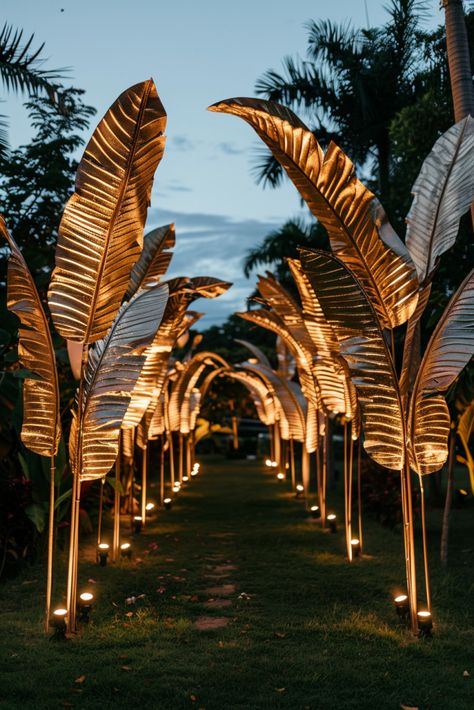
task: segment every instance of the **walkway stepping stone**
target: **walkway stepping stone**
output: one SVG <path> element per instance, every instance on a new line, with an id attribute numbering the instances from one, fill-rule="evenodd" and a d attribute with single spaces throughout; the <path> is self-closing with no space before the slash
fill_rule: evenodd
<path id="1" fill-rule="evenodd" d="M 205 590 L 206 593 L 212 596 L 229 596 L 235 593 L 235 584 L 223 584 L 225 585 L 212 587 Z"/>
<path id="2" fill-rule="evenodd" d="M 227 599 L 217 598 L 219 599 L 211 599 L 204 603 L 204 606 L 211 609 L 214 608 L 226 608 L 232 606 L 232 604 L 231 600 Z"/>
<path id="3" fill-rule="evenodd" d="M 201 616 L 203 617 L 198 617 L 194 623 L 194 625 L 197 629 L 201 631 L 217 629 L 227 626 L 229 619 L 226 617 L 217 617 Z"/>

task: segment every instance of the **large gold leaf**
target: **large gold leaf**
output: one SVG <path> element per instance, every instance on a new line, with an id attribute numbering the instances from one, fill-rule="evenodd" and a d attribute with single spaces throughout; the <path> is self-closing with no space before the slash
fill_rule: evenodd
<path id="1" fill-rule="evenodd" d="M 134 265 L 130 274 L 130 280 L 125 298 L 128 300 L 148 281 L 158 281 L 167 271 L 172 258 L 173 254 L 170 250 L 175 246 L 175 231 L 174 224 L 170 224 L 153 230 L 145 235 L 142 251 L 138 260 Z"/>
<path id="2" fill-rule="evenodd" d="M 276 420 L 276 409 L 274 399 L 264 382 L 260 377 L 253 376 L 250 372 L 246 372 L 242 370 L 227 372 L 227 376 L 240 382 L 248 389 L 257 412 L 259 418 L 264 425 L 269 426 L 274 424 Z"/>
<path id="3" fill-rule="evenodd" d="M 241 117 L 253 127 L 284 168 L 313 213 L 325 227 L 330 238 L 332 251 L 357 275 L 373 305 L 383 327 L 393 328 L 405 322 L 416 307 L 418 284 L 415 267 L 405 246 L 389 224 L 385 212 L 374 196 L 355 176 L 353 164 L 338 146 L 331 143 L 325 155 L 315 137 L 293 112 L 281 105 L 256 99 L 234 98 L 212 105 L 209 110 L 228 113 Z"/>
<path id="4" fill-rule="evenodd" d="M 247 362 L 242 366 L 246 370 L 254 373 L 262 378 L 277 402 L 279 411 L 279 420 L 282 438 L 287 440 L 291 438 L 301 442 L 305 441 L 305 415 L 300 402 L 289 382 L 283 378 L 278 376 L 274 371 L 258 363 L 256 364 Z"/>
<path id="5" fill-rule="evenodd" d="M 241 339 L 235 339 L 235 342 L 241 344 L 248 349 L 257 360 L 259 362 L 269 368 L 271 368 L 271 365 L 267 357 L 263 351 L 252 343 L 248 341 Z"/>
<path id="6" fill-rule="evenodd" d="M 449 413 L 444 394 L 474 354 L 474 269 L 466 278 L 448 304 L 429 341 L 416 378 L 410 402 L 408 436 L 410 466 L 419 474 L 423 475 L 438 471 L 447 459 L 450 422 Z"/>
<path id="7" fill-rule="evenodd" d="M 361 285 L 354 276 L 337 257 L 323 252 L 302 250 L 301 255 L 302 266 L 316 293 L 321 307 L 339 342 L 341 354 L 347 364 L 350 375 L 357 392 L 365 438 L 364 447 L 369 455 L 380 464 L 391 469 L 400 470 L 404 463 L 405 436 L 403 416 L 396 375 L 383 333 L 374 310 Z"/>
<path id="8" fill-rule="evenodd" d="M 288 264 L 301 298 L 303 322 L 315 348 L 315 356 L 313 360 L 313 370 L 317 380 L 323 404 L 329 412 L 336 413 L 345 412 L 347 417 L 352 419 L 352 408 L 350 414 L 346 406 L 347 400 L 345 394 L 346 387 L 344 370 L 338 365 L 339 345 L 335 334 L 326 319 L 319 303 L 315 292 L 301 267 L 301 263 L 295 259 L 287 259 Z"/>
<path id="9" fill-rule="evenodd" d="M 59 406 L 59 394 L 55 355 L 48 323 L 34 280 L 18 247 L 8 231 L 2 217 L 0 215 L 0 230 L 2 235 L 8 242 L 11 252 L 8 263 L 8 276 L 7 307 L 20 319 L 18 354 L 21 365 L 32 373 L 33 377 L 26 377 L 23 382 L 23 421 L 21 433 L 21 440 L 26 447 L 39 455 L 51 457 L 56 453 L 61 433 Z"/>
<path id="10" fill-rule="evenodd" d="M 474 118 L 467 116 L 449 129 L 437 140 L 432 150 L 425 160 L 412 189 L 414 199 L 407 218 L 407 226 L 406 244 L 416 266 L 420 283 L 431 278 L 440 256 L 452 246 L 456 240 L 460 218 L 469 208 L 474 197 Z"/>
<path id="11" fill-rule="evenodd" d="M 277 334 L 283 340 L 295 359 L 301 386 L 306 397 L 312 401 L 316 408 L 319 404 L 319 393 L 314 379 L 312 375 L 312 360 L 311 355 L 306 352 L 303 346 L 288 328 L 278 315 L 272 311 L 267 309 L 257 309 L 249 311 L 236 312 L 236 315 L 248 321 L 256 324 Z"/>
<path id="12" fill-rule="evenodd" d="M 468 468 L 472 493 L 474 494 L 474 458 L 470 446 L 470 439 L 474 431 L 474 399 L 463 413 L 459 419 L 457 427 L 457 433 L 462 443 L 465 453 L 465 462 Z"/>
<path id="13" fill-rule="evenodd" d="M 186 364 L 180 373 L 176 381 L 173 385 L 169 402 L 169 415 L 170 427 L 172 431 L 179 431 L 182 433 L 188 433 L 190 429 L 190 411 L 189 404 L 192 390 L 196 386 L 200 376 L 207 367 L 228 367 L 224 359 L 215 353 L 206 351 L 201 351 L 193 356 Z"/>
<path id="14" fill-rule="evenodd" d="M 168 296 L 167 285 L 141 290 L 127 303 L 121 307 L 105 339 L 99 341 L 90 349 L 83 388 L 81 419 L 82 428 L 78 427 L 78 415 L 74 412 L 70 438 L 70 453 L 75 473 L 83 480 L 91 480 L 104 477 L 112 466 L 117 455 L 119 434 L 132 392 L 144 362 L 143 352 L 153 339 L 161 321 Z"/>
<path id="15" fill-rule="evenodd" d="M 109 109 L 97 127 L 85 151 L 77 172 L 75 192 L 68 201 L 60 224 L 55 266 L 49 290 L 49 305 L 57 331 L 68 340 L 89 343 L 105 336 L 117 312 L 128 285 L 131 268 L 140 255 L 143 239 L 143 230 L 150 198 L 154 172 L 163 155 L 165 140 L 163 133 L 166 121 L 166 114 L 157 94 L 154 83 L 151 79 L 126 90 Z"/>

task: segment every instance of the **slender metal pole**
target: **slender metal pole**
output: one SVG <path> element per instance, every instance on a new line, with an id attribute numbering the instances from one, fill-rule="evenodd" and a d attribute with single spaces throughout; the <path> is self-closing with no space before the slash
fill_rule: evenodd
<path id="1" fill-rule="evenodd" d="M 363 555 L 363 537 L 362 514 L 362 507 L 361 484 L 361 460 L 362 444 L 360 436 L 358 441 L 357 464 L 357 484 L 358 506 L 358 531 L 360 546 L 360 554 Z"/>
<path id="2" fill-rule="evenodd" d="M 426 519 L 425 500 L 423 480 L 422 475 L 419 476 L 420 494 L 421 518 L 422 536 L 423 558 L 424 568 L 425 588 L 427 608 L 431 613 L 431 601 L 430 588 L 429 573 L 428 550 L 427 538 Z"/>
<path id="3" fill-rule="evenodd" d="M 50 458 L 50 485 L 49 508 L 48 537 L 47 562 L 47 577 L 46 592 L 45 615 L 44 624 L 46 634 L 49 630 L 49 622 L 51 607 L 53 572 L 54 529 L 55 509 L 55 458 L 53 453 Z"/>
<path id="4" fill-rule="evenodd" d="M 171 487 L 173 487 L 175 483 L 175 477 L 174 458 L 173 435 L 171 431 L 166 434 L 168 435 L 169 453 L 170 478 Z"/>
<path id="5" fill-rule="evenodd" d="M 349 446 L 348 478 L 348 520 L 347 520 L 349 544 L 350 550 L 350 561 L 353 559 L 351 542 L 352 538 L 352 498 L 353 476 L 353 463 L 354 443 L 352 437 L 352 424 L 349 424 L 348 428 Z"/>
<path id="6" fill-rule="evenodd" d="M 323 460 L 322 483 L 322 493 L 321 508 L 324 514 L 322 512 L 322 524 L 325 528 L 326 520 L 326 514 L 327 510 L 326 506 L 327 486 L 327 474 L 328 452 L 328 418 L 325 414 L 325 432 L 323 438 Z"/>
<path id="7" fill-rule="evenodd" d="M 120 505 L 121 501 L 120 496 L 121 474 L 121 450 L 122 436 L 120 431 L 118 445 L 118 452 L 115 464 L 115 478 L 114 501 L 113 537 L 112 554 L 112 560 L 117 561 L 119 557 L 120 535 Z"/>
<path id="8" fill-rule="evenodd" d="M 270 426 L 268 428 L 269 433 L 270 449 L 270 457 L 271 461 L 274 461 L 275 459 L 274 445 L 273 428 L 274 427 Z"/>
<path id="9" fill-rule="evenodd" d="M 344 501 L 344 515 L 345 531 L 346 551 L 348 560 L 352 562 L 352 553 L 350 541 L 350 535 L 349 520 L 350 516 L 349 509 L 349 495 L 348 490 L 349 486 L 348 481 L 348 426 L 346 421 L 344 421 L 343 430 L 344 443 L 343 454 Z"/>
<path id="10" fill-rule="evenodd" d="M 293 438 L 290 438 L 290 458 L 291 476 L 292 490 L 295 491 L 296 489 L 296 476 L 295 461 L 294 446 L 294 442 Z"/>
<path id="11" fill-rule="evenodd" d="M 163 506 L 164 500 L 165 494 L 164 496 L 165 484 L 165 468 L 164 464 L 165 460 L 165 437 L 163 433 L 161 436 L 160 461 L 160 506 Z"/>
<path id="12" fill-rule="evenodd" d="M 309 505 L 310 480 L 310 475 L 309 454 L 307 450 L 304 441 L 302 447 L 302 479 L 304 488 L 305 496 L 305 500 L 307 509 Z"/>
<path id="13" fill-rule="evenodd" d="M 142 451 L 142 470 L 141 503 L 141 509 L 142 525 L 144 529 L 146 522 L 146 513 L 147 491 L 147 471 L 148 447 L 145 441 Z"/>
<path id="14" fill-rule="evenodd" d="M 325 519 L 325 507 L 324 503 L 322 490 L 321 463 L 320 451 L 321 439 L 318 431 L 316 438 L 316 449 L 315 453 L 316 461 L 316 468 L 317 484 L 318 500 L 321 516 L 323 523 Z"/>
<path id="15" fill-rule="evenodd" d="M 274 459 L 277 463 L 277 469 L 281 471 L 281 442 L 278 422 L 276 422 L 274 426 L 274 447 L 275 459 Z"/>
<path id="16" fill-rule="evenodd" d="M 411 628 L 413 633 L 417 633 L 417 594 L 416 571 L 416 565 L 414 543 L 413 516 L 411 488 L 411 477 L 409 464 L 406 462 L 404 467 L 401 472 L 402 508 L 404 529 L 405 553 L 407 580 L 407 593 L 409 601 Z"/>
<path id="17" fill-rule="evenodd" d="M 100 482 L 99 510 L 98 515 L 97 541 L 97 548 L 101 542 L 102 527 L 103 507 L 103 494 L 104 490 L 105 478 L 102 478 Z"/>
<path id="18" fill-rule="evenodd" d="M 179 478 L 179 482 L 182 483 L 183 475 L 183 435 L 180 431 L 178 437 L 178 445 L 179 447 L 178 452 Z"/>
<path id="19" fill-rule="evenodd" d="M 186 437 L 185 441 L 186 459 L 186 464 L 185 468 L 186 476 L 190 479 L 192 467 L 191 460 L 191 432 Z"/>

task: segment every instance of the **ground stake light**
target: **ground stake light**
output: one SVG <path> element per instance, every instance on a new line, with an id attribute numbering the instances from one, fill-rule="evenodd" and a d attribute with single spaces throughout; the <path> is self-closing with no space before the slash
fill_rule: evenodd
<path id="1" fill-rule="evenodd" d="M 88 623 L 90 619 L 90 615 L 93 605 L 94 595 L 89 592 L 85 592 L 80 595 L 78 601 L 78 612 L 79 620 L 85 623 Z"/>
<path id="2" fill-rule="evenodd" d="M 304 486 L 301 484 L 297 484 L 296 487 L 296 497 L 303 497 L 304 495 Z"/>
<path id="3" fill-rule="evenodd" d="M 100 543 L 98 546 L 98 550 L 99 564 L 104 567 L 107 565 L 108 556 L 109 552 L 109 544 L 105 543 Z"/>
<path id="4" fill-rule="evenodd" d="M 189 481 L 189 477 L 185 475 L 182 480 L 183 480 L 183 483 L 187 483 Z"/>
<path id="5" fill-rule="evenodd" d="M 327 516 L 327 520 L 331 533 L 336 533 L 337 531 L 337 518 L 335 514 L 330 514 Z"/>
<path id="6" fill-rule="evenodd" d="M 431 637 L 433 625 L 431 612 L 427 611 L 418 611 L 417 614 L 418 627 L 420 636 Z"/>
<path id="7" fill-rule="evenodd" d="M 355 538 L 351 539 L 351 544 L 352 554 L 353 558 L 358 557 L 360 556 L 361 550 L 360 541 L 358 538 Z"/>
<path id="8" fill-rule="evenodd" d="M 285 478 L 285 474 L 281 472 L 280 471 L 277 475 L 277 479 L 281 481 L 283 481 Z"/>
<path id="9" fill-rule="evenodd" d="M 395 596 L 394 601 L 397 615 L 401 621 L 407 621 L 409 616 L 409 603 L 408 596 L 405 594 Z"/>
<path id="10" fill-rule="evenodd" d="M 319 519 L 321 516 L 321 514 L 319 506 L 315 505 L 312 505 L 310 509 L 311 515 L 313 519 Z"/>
<path id="11" fill-rule="evenodd" d="M 67 609 L 62 608 L 58 608 L 53 611 L 53 615 L 52 624 L 55 630 L 55 632 L 52 639 L 59 640 L 66 640 L 67 618 Z"/>
<path id="12" fill-rule="evenodd" d="M 166 510 L 170 510 L 172 507 L 172 499 L 170 498 L 165 498 L 163 502 Z"/>
<path id="13" fill-rule="evenodd" d="M 134 516 L 133 520 L 134 530 L 135 534 L 139 534 L 142 530 L 143 520 L 142 516 Z"/>
<path id="14" fill-rule="evenodd" d="M 120 545 L 120 553 L 122 558 L 126 558 L 130 559 L 132 554 L 132 548 L 130 543 L 127 542 Z"/>
<path id="15" fill-rule="evenodd" d="M 155 508 L 155 504 L 151 502 L 150 502 L 146 504 L 145 509 L 147 513 L 151 513 L 154 509 Z"/>

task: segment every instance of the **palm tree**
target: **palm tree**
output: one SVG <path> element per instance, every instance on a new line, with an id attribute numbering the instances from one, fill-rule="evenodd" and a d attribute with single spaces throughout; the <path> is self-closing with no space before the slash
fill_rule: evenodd
<path id="1" fill-rule="evenodd" d="M 474 97 L 469 49 L 462 0 L 441 0 L 445 11 L 446 35 L 448 57 L 455 118 L 456 123 L 467 115 L 474 115 Z"/>
<path id="2" fill-rule="evenodd" d="M 46 93 L 52 100 L 56 97 L 57 86 L 54 82 L 65 74 L 66 69 L 50 70 L 43 69 L 42 65 L 44 60 L 41 55 L 45 44 L 40 45 L 37 49 L 31 49 L 34 38 L 34 33 L 22 45 L 23 30 L 14 29 L 11 25 L 5 23 L 0 33 L 0 78 L 7 92 L 30 94 Z M 7 128 L 7 121 L 5 115 L 0 115 L 0 155 L 5 153 L 8 147 Z"/>
<path id="3" fill-rule="evenodd" d="M 280 102 L 295 109 L 304 109 L 320 142 L 324 144 L 332 139 L 352 156 L 359 167 L 370 161 L 378 181 L 378 194 L 384 202 L 388 191 L 392 154 L 390 131 L 391 121 L 403 108 L 415 102 L 433 79 L 425 72 L 424 43 L 426 36 L 419 30 L 426 10 L 423 0 L 392 0 L 388 9 L 389 21 L 380 28 L 356 29 L 349 24 L 336 24 L 325 20 L 309 22 L 307 60 L 285 58 L 283 74 L 268 70 L 256 83 L 256 92 L 270 100 Z M 276 187 L 282 176 L 281 168 L 265 152 L 255 169 L 259 180 Z"/>

